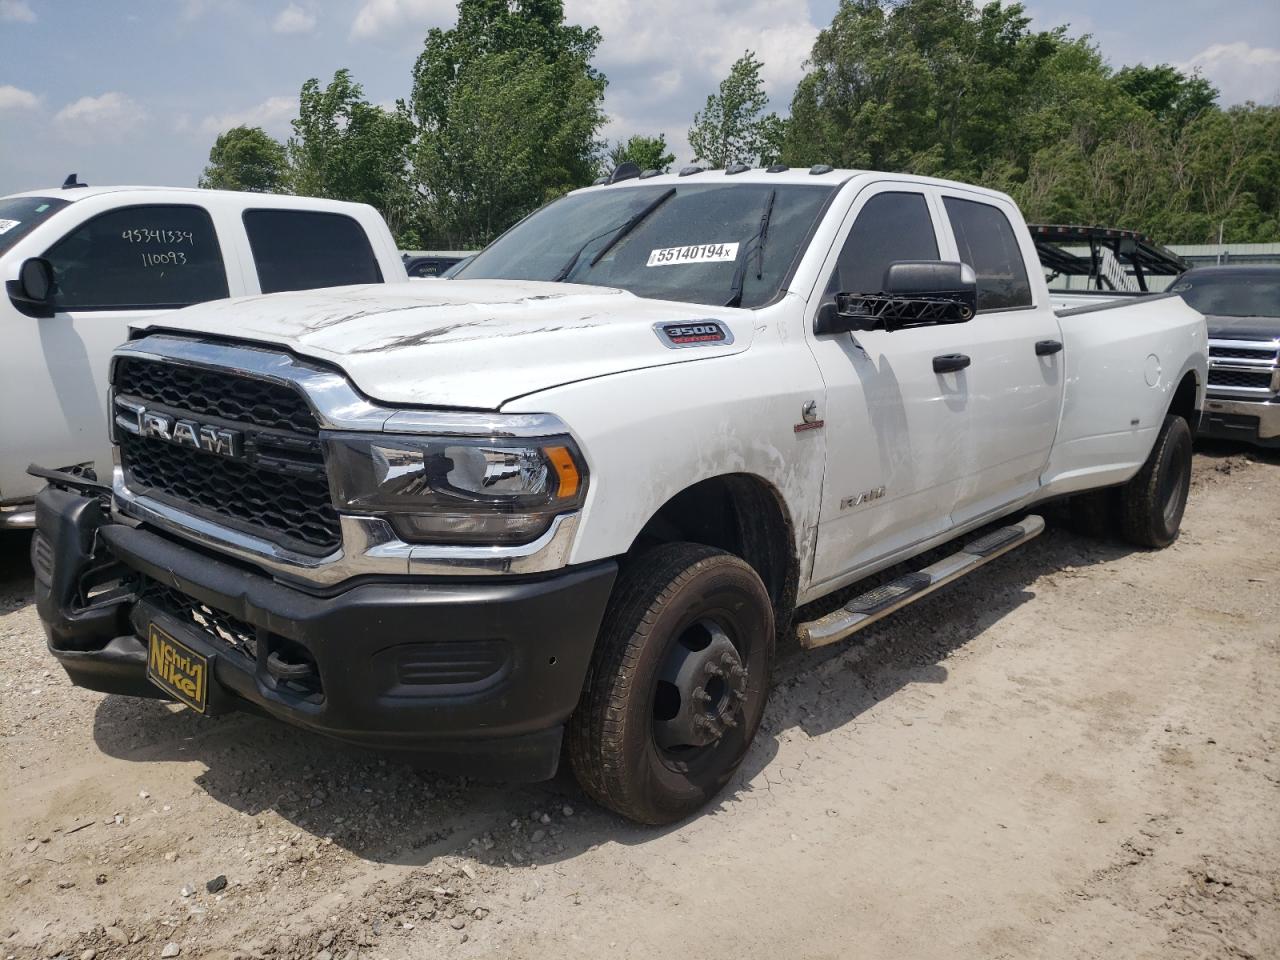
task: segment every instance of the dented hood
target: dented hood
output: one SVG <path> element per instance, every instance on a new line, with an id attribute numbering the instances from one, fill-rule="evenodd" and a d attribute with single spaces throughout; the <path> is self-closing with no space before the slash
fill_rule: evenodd
<path id="1" fill-rule="evenodd" d="M 372 399 L 389 403 L 495 410 L 514 398 L 559 385 L 647 367 L 702 360 L 739 352 L 749 345 L 753 329 L 750 311 L 640 298 L 618 289 L 556 283 L 489 280 L 416 280 L 406 284 L 356 286 L 223 300 L 187 308 L 143 328 L 191 332 L 280 345 L 295 353 L 332 363 L 345 371 L 359 389 Z M 731 332 L 733 341 L 672 349 L 659 335 L 654 325 L 714 319 Z"/>

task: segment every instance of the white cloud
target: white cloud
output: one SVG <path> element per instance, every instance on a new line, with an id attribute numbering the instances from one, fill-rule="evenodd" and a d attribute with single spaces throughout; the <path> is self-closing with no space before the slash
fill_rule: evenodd
<path id="1" fill-rule="evenodd" d="M 456 0 L 365 0 L 352 23 L 351 32 L 352 36 L 365 39 L 379 37 L 397 30 L 420 28 L 428 26 L 444 26 L 453 23 L 456 17 Z"/>
<path id="2" fill-rule="evenodd" d="M 716 83 L 726 75 L 731 64 L 750 48 L 765 64 L 762 75 L 769 93 L 786 92 L 799 78 L 819 29 L 811 19 L 807 0 L 708 0 L 694 5 L 682 0 L 615 0 L 603 5 L 594 0 L 567 0 L 566 17 L 570 22 L 600 26 L 604 39 L 598 61 L 607 74 L 611 65 L 653 64 L 658 69 L 675 67 L 687 76 L 711 75 Z"/>
<path id="3" fill-rule="evenodd" d="M 276 18 L 272 28 L 274 32 L 283 34 L 302 33 L 307 33 L 313 30 L 316 24 L 316 17 L 296 4 L 290 3 Z"/>
<path id="4" fill-rule="evenodd" d="M 1225 106 L 1250 100 L 1264 104 L 1280 103 L 1280 49 L 1251 46 L 1243 41 L 1227 44 L 1213 44 L 1178 66 L 1184 70 L 1198 70 L 1222 92 L 1221 101 Z"/>
<path id="5" fill-rule="evenodd" d="M 290 130 L 289 121 L 296 115 L 298 104 L 297 97 L 285 96 L 275 96 L 244 110 L 206 116 L 198 127 L 203 134 L 216 135 L 236 126 L 259 126 L 268 132 L 277 136 L 287 134 Z"/>
<path id="6" fill-rule="evenodd" d="M 808 0 L 703 0 L 695 5 L 683 0 L 566 0 L 566 19 L 572 23 L 598 26 L 604 38 L 594 63 L 610 78 L 604 109 L 612 119 L 604 135 L 619 140 L 636 133 L 664 133 L 679 165 L 692 159 L 686 138 L 693 116 L 728 73 L 733 62 L 751 49 L 763 63 L 762 78 L 773 109 L 785 113 L 819 30 L 810 13 Z"/>
<path id="7" fill-rule="evenodd" d="M 78 142 L 87 143 L 97 141 L 119 141 L 145 121 L 147 116 L 146 111 L 138 103 L 122 93 L 111 91 L 96 97 L 86 96 L 62 108 L 54 117 L 54 124 L 67 139 Z"/>
<path id="8" fill-rule="evenodd" d="M 25 0 L 0 0 L 0 20 L 14 22 L 33 23 L 37 19 L 34 12 Z"/>
<path id="9" fill-rule="evenodd" d="M 13 109 L 31 109 L 38 105 L 40 98 L 35 94 L 12 85 L 0 85 L 0 110 Z"/>

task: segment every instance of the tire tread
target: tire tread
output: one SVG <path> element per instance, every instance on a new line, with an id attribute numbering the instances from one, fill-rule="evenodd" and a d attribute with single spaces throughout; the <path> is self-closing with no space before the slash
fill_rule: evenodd
<path id="1" fill-rule="evenodd" d="M 689 543 L 669 543 L 655 548 L 632 562 L 620 576 L 602 626 L 598 648 L 591 664 L 579 706 L 568 723 L 568 754 L 573 771 L 584 791 L 597 803 L 637 822 L 663 823 L 630 788 L 621 765 L 624 748 L 626 714 L 641 655 L 660 612 L 690 581 L 710 564 L 738 565 L 755 575 L 754 570 L 738 557 L 705 545 Z"/>
<path id="2" fill-rule="evenodd" d="M 1162 515 L 1162 506 L 1159 501 L 1160 466 L 1164 463 L 1165 452 L 1171 445 L 1179 442 L 1184 432 L 1189 440 L 1190 432 L 1185 420 L 1177 415 L 1170 414 L 1166 417 L 1151 453 L 1139 471 L 1120 491 L 1120 532 L 1125 540 L 1135 545 L 1154 549 L 1168 546 L 1172 541 L 1155 528 L 1155 520 Z"/>

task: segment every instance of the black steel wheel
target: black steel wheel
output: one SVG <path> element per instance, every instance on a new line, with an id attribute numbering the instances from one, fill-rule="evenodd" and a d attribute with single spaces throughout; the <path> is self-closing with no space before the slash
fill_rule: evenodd
<path id="1" fill-rule="evenodd" d="M 747 563 L 732 555 L 700 544 L 665 544 L 636 559 L 618 578 L 582 699 L 569 727 L 569 758 L 580 784 L 597 802 L 631 819 L 648 824 L 667 824 L 690 815 L 718 793 L 738 768 L 757 731 L 769 689 L 774 643 L 774 612 L 761 579 Z"/>

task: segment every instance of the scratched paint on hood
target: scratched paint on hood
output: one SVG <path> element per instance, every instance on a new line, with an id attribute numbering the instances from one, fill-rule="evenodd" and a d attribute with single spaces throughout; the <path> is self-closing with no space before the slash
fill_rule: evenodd
<path id="1" fill-rule="evenodd" d="M 754 332 L 750 311 L 644 299 L 618 289 L 542 282 L 442 280 L 402 285 L 357 286 L 249 297 L 198 305 L 169 315 L 152 326 L 278 344 L 298 354 L 334 363 L 369 397 L 389 403 L 497 410 L 507 400 L 554 386 L 642 368 L 707 359 L 741 352 L 749 346 Z M 728 326 L 735 336 L 732 344 L 713 343 L 686 350 L 670 350 L 654 332 L 654 324 L 714 319 Z"/>

